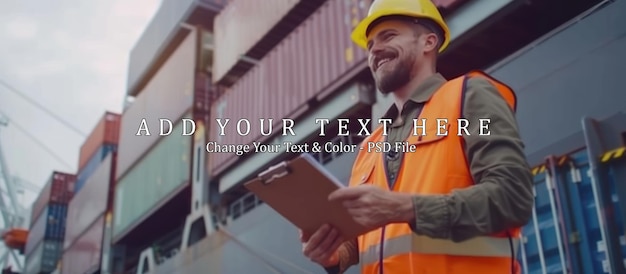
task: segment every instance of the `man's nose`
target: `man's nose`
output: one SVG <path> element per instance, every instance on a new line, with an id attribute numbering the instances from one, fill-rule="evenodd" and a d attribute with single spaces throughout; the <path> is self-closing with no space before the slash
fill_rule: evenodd
<path id="1" fill-rule="evenodd" d="M 383 51 L 383 47 L 382 43 L 380 43 L 372 42 L 371 46 L 369 50 L 370 54 L 374 56 L 381 53 Z"/>
<path id="2" fill-rule="evenodd" d="M 383 51 L 383 47 L 379 46 L 381 45 L 372 44 L 371 48 L 369 50 L 369 57 L 370 65 L 372 66 L 376 64 L 373 64 L 373 63 L 377 56 L 379 56 Z"/>

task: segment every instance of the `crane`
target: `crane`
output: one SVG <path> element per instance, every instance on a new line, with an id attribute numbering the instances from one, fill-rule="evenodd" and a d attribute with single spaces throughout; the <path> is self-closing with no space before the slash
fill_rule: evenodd
<path id="1" fill-rule="evenodd" d="M 0 186 L 0 215 L 2 222 L 2 234 L 4 234 L 12 229 L 26 227 L 26 210 L 18 201 L 17 197 L 19 192 L 24 190 L 23 186 L 21 189 L 17 186 L 23 185 L 32 191 L 38 191 L 37 187 L 18 178 L 11 176 L 7 161 L 4 156 L 2 144 L 0 138 L 0 181 L 4 181 Z M 15 249 L 8 246 L 6 244 L 0 250 L 0 263 L 3 269 L 10 263 L 9 258 L 12 257 L 14 265 L 12 265 L 14 271 L 21 271 L 23 267 L 22 264 L 22 259 Z M 0 129 L 9 125 L 9 119 L 0 112 Z M 8 201 L 4 199 L 8 196 Z"/>

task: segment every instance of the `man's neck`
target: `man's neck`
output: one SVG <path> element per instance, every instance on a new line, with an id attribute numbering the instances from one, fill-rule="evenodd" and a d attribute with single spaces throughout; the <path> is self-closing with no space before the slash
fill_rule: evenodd
<path id="1" fill-rule="evenodd" d="M 409 81 L 406 85 L 399 89 L 393 92 L 394 99 L 396 106 L 398 109 L 398 114 L 400 114 L 404 105 L 410 98 L 415 90 L 422 84 L 423 84 L 426 79 L 432 76 L 437 73 L 434 71 L 430 71 L 430 70 L 423 73 L 419 73 Z"/>

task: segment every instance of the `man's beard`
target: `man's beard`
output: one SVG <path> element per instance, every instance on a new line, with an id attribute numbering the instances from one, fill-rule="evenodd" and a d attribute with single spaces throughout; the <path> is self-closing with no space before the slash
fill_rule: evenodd
<path id="1" fill-rule="evenodd" d="M 379 91 L 383 94 L 387 94 L 399 89 L 407 84 L 411 79 L 411 63 L 407 62 L 408 58 L 402 59 L 404 60 L 399 60 L 398 64 L 394 67 L 392 71 L 385 73 L 379 78 L 375 77 L 377 87 Z"/>

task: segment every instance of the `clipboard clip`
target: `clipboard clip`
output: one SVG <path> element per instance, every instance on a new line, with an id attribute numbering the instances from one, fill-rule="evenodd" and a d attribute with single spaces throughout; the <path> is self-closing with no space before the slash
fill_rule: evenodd
<path id="1" fill-rule="evenodd" d="M 262 183 L 266 185 L 277 179 L 285 176 L 291 172 L 287 164 L 288 163 L 284 161 L 280 163 L 273 166 L 272 166 L 265 171 L 259 174 L 258 176 Z"/>

